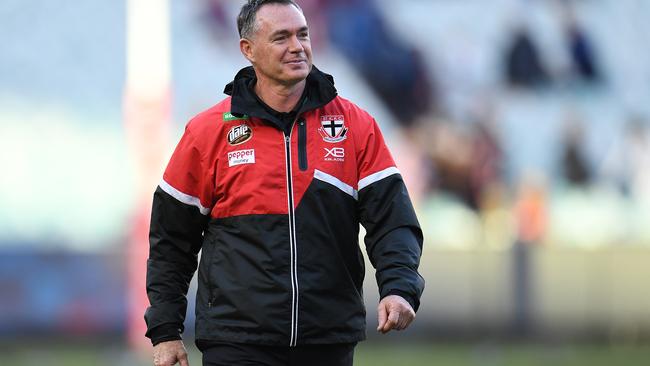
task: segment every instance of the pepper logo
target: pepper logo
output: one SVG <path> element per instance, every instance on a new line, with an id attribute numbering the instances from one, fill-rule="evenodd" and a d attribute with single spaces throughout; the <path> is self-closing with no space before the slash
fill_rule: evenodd
<path id="1" fill-rule="evenodd" d="M 255 153 L 254 149 L 249 149 L 247 150 L 242 150 L 229 152 L 228 155 L 229 167 L 245 164 L 255 164 Z"/>
<path id="2" fill-rule="evenodd" d="M 326 115 L 321 117 L 321 127 L 317 130 L 325 142 L 334 143 L 340 142 L 346 139 L 348 130 L 344 123 L 344 119 L 343 115 Z"/>
<path id="3" fill-rule="evenodd" d="M 229 145 L 238 145 L 244 143 L 252 138 L 252 130 L 247 124 L 242 124 L 231 128 L 227 135 Z"/>

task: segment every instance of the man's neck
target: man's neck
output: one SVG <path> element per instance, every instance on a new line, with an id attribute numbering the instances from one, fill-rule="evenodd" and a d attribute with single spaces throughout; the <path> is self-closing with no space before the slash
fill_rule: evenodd
<path id="1" fill-rule="evenodd" d="M 274 110 L 280 112 L 291 112 L 300 100 L 306 85 L 306 79 L 294 85 L 284 85 L 273 83 L 266 79 L 258 77 L 254 90 L 258 97 L 266 104 Z"/>

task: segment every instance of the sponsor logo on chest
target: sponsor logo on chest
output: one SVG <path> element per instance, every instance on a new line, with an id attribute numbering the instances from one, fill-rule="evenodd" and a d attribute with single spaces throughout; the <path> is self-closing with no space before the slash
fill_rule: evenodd
<path id="1" fill-rule="evenodd" d="M 250 117 L 246 115 L 236 116 L 234 115 L 230 112 L 224 112 L 222 118 L 224 122 L 239 120 L 246 120 Z"/>
<path id="2" fill-rule="evenodd" d="M 321 126 L 318 131 L 324 141 L 331 143 L 335 143 L 343 141 L 347 138 L 348 129 L 345 125 L 344 116 L 342 115 L 325 115 L 321 117 Z"/>
<path id="3" fill-rule="evenodd" d="M 252 130 L 247 124 L 243 124 L 234 127 L 229 130 L 227 137 L 228 143 L 231 145 L 236 145 L 244 143 L 252 138 Z"/>
<path id="4" fill-rule="evenodd" d="M 255 164 L 255 153 L 254 149 L 249 149 L 247 150 L 243 150 L 233 151 L 228 153 L 228 157 L 229 167 L 245 164 Z"/>

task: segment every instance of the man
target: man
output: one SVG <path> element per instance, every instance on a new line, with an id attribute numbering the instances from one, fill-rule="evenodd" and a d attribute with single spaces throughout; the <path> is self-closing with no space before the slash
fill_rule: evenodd
<path id="1" fill-rule="evenodd" d="M 190 120 L 154 195 L 146 289 L 151 303 L 146 313 L 147 335 L 154 345 L 154 365 L 189 364 L 181 339 L 189 282 L 197 266 L 197 253 L 202 249 L 196 304 L 196 344 L 203 353 L 203 365 L 351 365 L 355 344 L 365 338 L 365 310 L 362 291 L 365 264 L 358 244 L 359 222 L 366 228 L 366 250 L 375 269 L 380 293 L 378 332 L 406 329 L 414 318 L 425 282 L 417 272 L 423 237 L 405 187 L 372 116 L 336 94 L 332 77 L 313 67 L 308 27 L 300 7 L 291 0 L 250 0 L 243 6 L 238 19 L 241 52 L 253 65 L 240 71 L 224 91 L 231 96 Z"/>

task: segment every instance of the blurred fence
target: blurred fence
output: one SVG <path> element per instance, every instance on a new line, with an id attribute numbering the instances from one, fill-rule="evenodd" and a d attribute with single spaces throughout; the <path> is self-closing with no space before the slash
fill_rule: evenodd
<path id="1" fill-rule="evenodd" d="M 564 339 L 647 340 L 650 335 L 650 293 L 647 289 L 647 280 L 650 276 L 650 249 L 641 247 L 588 249 L 553 247 L 525 247 L 528 265 L 523 270 L 517 267 L 522 248 L 516 247 L 492 249 L 425 248 L 420 270 L 427 282 L 417 320 L 408 333 L 415 337 L 474 338 L 483 336 Z M 0 338 L 47 336 L 80 338 L 121 336 L 126 328 L 126 281 L 123 258 L 118 255 L 106 255 L 63 253 L 0 254 Z M 377 290 L 369 263 L 364 290 L 368 309 L 369 336 L 373 338 L 376 319 Z M 193 328 L 193 301 L 191 299 L 186 322 L 190 338 Z"/>

